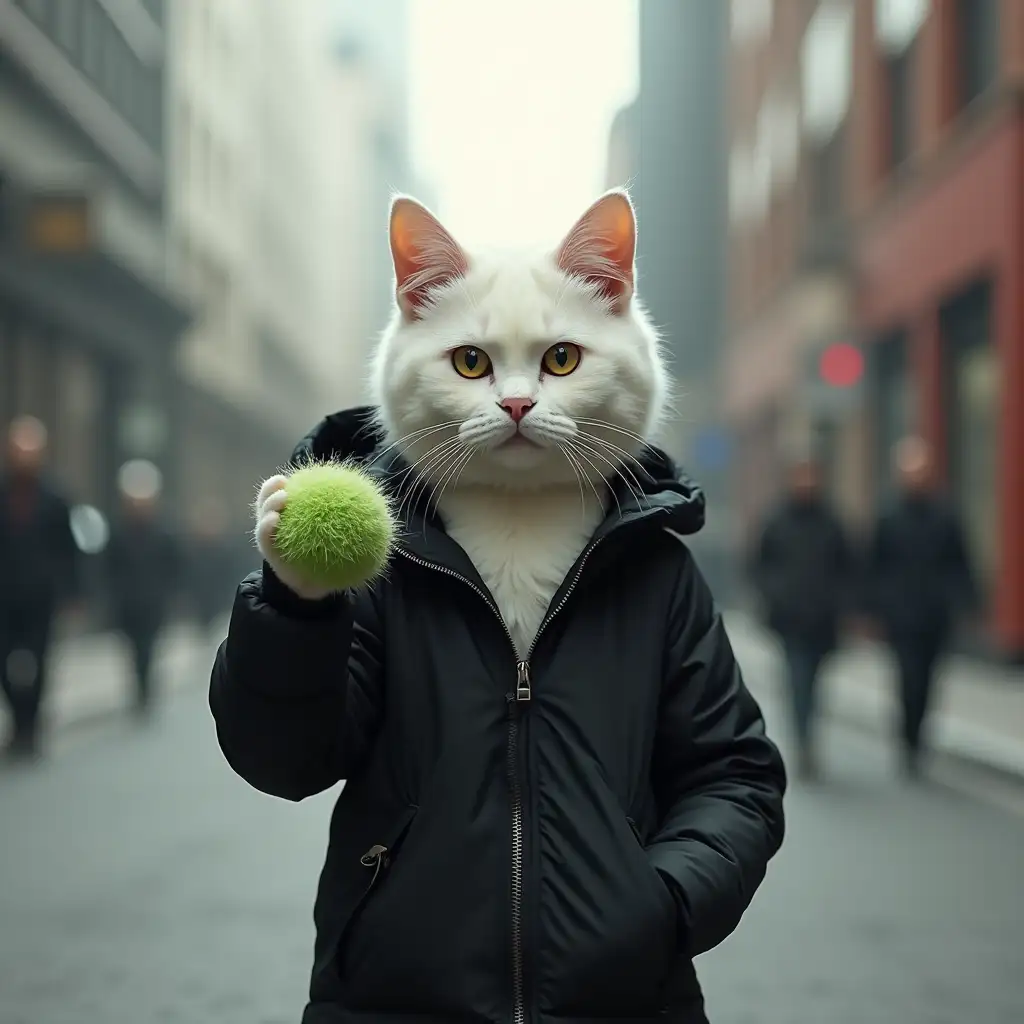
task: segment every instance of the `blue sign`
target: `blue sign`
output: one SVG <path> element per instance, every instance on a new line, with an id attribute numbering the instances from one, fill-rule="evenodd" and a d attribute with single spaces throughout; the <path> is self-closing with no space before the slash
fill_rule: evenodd
<path id="1" fill-rule="evenodd" d="M 693 443 L 693 457 L 696 467 L 708 471 L 720 471 L 728 465 L 731 457 L 731 438 L 726 430 L 716 427 L 711 427 L 702 429 L 695 437 Z"/>

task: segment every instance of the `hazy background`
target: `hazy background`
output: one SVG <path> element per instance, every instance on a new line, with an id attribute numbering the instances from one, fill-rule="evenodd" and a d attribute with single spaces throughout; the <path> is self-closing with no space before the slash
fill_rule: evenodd
<path id="1" fill-rule="evenodd" d="M 1024 826 L 1024 0 L 149 0 L 0 0 L 0 426 L 25 413 L 47 424 L 51 480 L 69 497 L 86 568 L 84 598 L 58 620 L 45 713 L 47 759 L 22 771 L 0 767 L 0 1024 L 111 1024 L 177 1020 L 274 1024 L 297 1019 L 311 955 L 310 909 L 332 795 L 295 809 L 256 795 L 231 775 L 216 747 L 203 692 L 237 579 L 254 566 L 249 506 L 257 486 L 325 414 L 365 400 L 366 361 L 393 303 L 386 213 L 395 190 L 424 199 L 466 243 L 554 243 L 601 190 L 628 184 L 639 212 L 639 292 L 663 333 L 679 396 L 660 441 L 708 492 L 708 525 L 693 547 L 724 611 L 746 677 L 785 744 L 777 651 L 750 609 L 745 563 L 760 523 L 784 490 L 787 462 L 812 452 L 824 463 L 829 497 L 859 539 L 891 495 L 890 447 L 910 431 L 931 442 L 944 493 L 964 522 L 983 605 L 944 666 L 935 724 L 934 786 L 902 789 L 892 779 L 893 669 L 883 648 L 852 637 L 825 673 L 825 784 L 792 791 L 788 842 L 740 933 L 700 964 L 716 1023 L 880 1021 L 1014 1024 L 1024 1019 Z M 231 568 L 204 588 L 213 630 L 199 630 L 179 593 L 158 651 L 159 715 L 141 730 L 122 716 L 131 692 L 126 647 L 111 628 L 101 557 L 119 511 L 118 474 L 131 459 L 159 467 L 162 523 L 187 549 L 221 520 Z"/>
<path id="2" fill-rule="evenodd" d="M 55 471 L 74 498 L 109 514 L 117 468 L 129 457 L 152 458 L 166 475 L 169 513 L 186 518 L 181 489 L 221 497 L 241 538 L 252 488 L 322 414 L 363 399 L 365 361 L 392 303 L 385 214 L 393 191 L 412 192 L 434 207 L 467 243 L 553 243 L 591 199 L 608 185 L 629 184 L 639 209 L 641 293 L 665 336 L 680 395 L 663 441 L 708 490 L 712 511 L 701 554 L 724 599 L 757 522 L 776 497 L 785 460 L 813 446 L 829 464 L 832 493 L 855 528 L 863 528 L 888 491 L 888 447 L 905 430 L 922 430 L 936 447 L 950 495 L 966 520 L 985 586 L 987 618 L 980 645 L 1001 657 L 1024 652 L 1024 377 L 1019 292 L 1021 167 L 1016 151 L 1022 5 L 1013 1 L 792 0 L 474 3 L 469 0 L 305 0 L 287 5 L 271 0 L 3 0 L 0 12 L 0 420 L 31 411 L 50 426 Z"/>

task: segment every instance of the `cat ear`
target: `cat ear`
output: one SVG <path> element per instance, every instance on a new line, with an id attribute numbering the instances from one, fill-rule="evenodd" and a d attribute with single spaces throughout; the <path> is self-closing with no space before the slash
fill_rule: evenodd
<path id="1" fill-rule="evenodd" d="M 463 250 L 451 235 L 424 206 L 409 197 L 398 197 L 392 203 L 390 219 L 390 243 L 396 278 L 396 297 L 403 314 L 409 319 L 417 319 L 427 302 L 429 292 L 465 274 L 468 268 L 468 260 Z"/>
<path id="2" fill-rule="evenodd" d="M 634 268 L 636 241 L 636 222 L 632 203 L 625 191 L 615 190 L 604 195 L 587 210 L 562 242 L 557 254 L 557 262 L 560 269 L 567 274 L 581 278 L 598 287 L 601 295 L 610 301 L 613 312 L 622 313 L 628 306 L 634 290 Z"/>

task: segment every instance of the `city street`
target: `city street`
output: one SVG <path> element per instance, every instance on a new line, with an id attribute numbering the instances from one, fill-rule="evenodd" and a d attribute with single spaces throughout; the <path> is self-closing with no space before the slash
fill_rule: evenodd
<path id="1" fill-rule="evenodd" d="M 218 753 L 204 694 L 194 688 L 174 695 L 149 729 L 118 721 L 77 731 L 38 769 L 0 772 L 0 1023 L 14 1024 L 295 1024 L 303 1004 L 312 937 L 311 908 L 333 794 L 296 806 L 258 795 L 232 774 Z M 908 787 L 892 777 L 889 756 L 878 741 L 834 729 L 827 736 L 830 781 L 812 790 L 794 786 L 789 801 L 790 830 L 786 845 L 739 933 L 700 964 L 712 1024 L 861 1024 L 866 1019 L 903 1024 L 1010 1024 L 1024 1019 L 1024 817 L 941 786 Z"/>

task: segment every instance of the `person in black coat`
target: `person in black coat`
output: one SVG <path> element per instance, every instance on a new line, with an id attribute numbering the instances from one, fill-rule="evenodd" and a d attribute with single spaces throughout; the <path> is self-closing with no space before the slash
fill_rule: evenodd
<path id="1" fill-rule="evenodd" d="M 923 743 L 925 722 L 932 699 L 936 666 L 960 615 L 976 607 L 976 594 L 963 526 L 954 510 L 937 494 L 934 461 L 928 443 L 915 437 L 904 439 L 894 450 L 894 468 L 899 490 L 895 500 L 879 517 L 870 543 L 867 566 L 870 606 L 883 630 L 898 665 L 901 715 L 900 731 L 905 769 L 909 775 L 917 774 Z"/>
<path id="2" fill-rule="evenodd" d="M 799 753 L 800 774 L 806 778 L 814 777 L 818 769 L 813 740 L 813 726 L 819 670 L 826 657 L 837 646 L 840 617 L 850 604 L 855 562 L 843 526 L 822 495 L 819 466 L 810 459 L 792 466 L 787 496 L 764 524 L 753 556 L 752 577 L 766 610 L 769 627 L 778 635 L 785 655 L 791 711 Z"/>
<path id="3" fill-rule="evenodd" d="M 44 424 L 32 417 L 21 417 L 11 424 L 8 435 L 8 458 L 6 472 L 0 482 L 0 562 L 6 579 L 0 591 L 0 683 L 12 715 L 13 732 L 7 751 L 13 757 L 32 757 L 38 752 L 39 716 L 47 686 L 48 650 L 54 617 L 62 601 L 78 596 L 79 559 L 66 500 L 43 474 L 48 435 Z"/>
<path id="4" fill-rule="evenodd" d="M 239 555 L 240 544 L 232 544 L 227 525 L 226 511 L 222 502 L 212 499 L 201 504 L 193 521 L 184 554 L 185 558 L 186 576 L 183 583 L 188 595 L 190 610 L 197 623 L 204 633 L 210 634 L 222 616 L 230 610 L 238 580 L 254 564 L 252 544 L 246 544 L 243 551 L 247 558 L 242 569 L 243 562 Z M 242 532 L 241 539 L 248 541 L 248 537 Z"/>
<path id="5" fill-rule="evenodd" d="M 267 563 L 238 587 L 229 632 L 212 669 L 210 700 L 222 749 L 233 769 L 260 791 L 298 802 L 346 780 L 337 802 L 315 910 L 317 937 L 306 1024 L 489 1021 L 582 1024 L 600 1019 L 707 1024 L 693 958 L 722 942 L 738 924 L 783 839 L 785 769 L 740 671 L 707 587 L 682 539 L 703 525 L 703 496 L 655 449 L 645 451 L 632 490 L 620 482 L 607 515 L 556 594 L 528 652 L 519 652 L 480 575 L 426 497 L 410 490 L 408 468 L 375 428 L 372 409 L 331 416 L 297 449 L 292 461 L 334 458 L 361 462 L 393 495 L 404 521 L 386 576 L 372 586 L 311 601 L 290 589 Z"/>
<path id="6" fill-rule="evenodd" d="M 169 602 L 179 583 L 180 567 L 177 543 L 159 519 L 159 503 L 162 481 L 158 468 L 147 462 L 134 460 L 122 467 L 119 480 L 122 499 L 122 515 L 114 525 L 106 552 L 108 582 L 115 624 L 130 644 L 134 674 L 135 708 L 141 715 L 149 712 L 153 705 L 153 656 L 157 640 L 167 618 Z"/>

